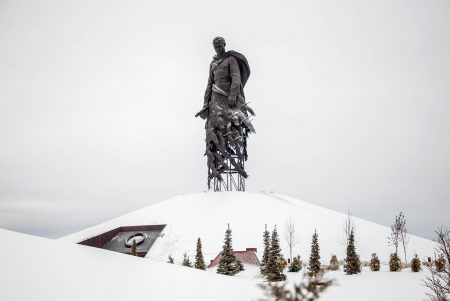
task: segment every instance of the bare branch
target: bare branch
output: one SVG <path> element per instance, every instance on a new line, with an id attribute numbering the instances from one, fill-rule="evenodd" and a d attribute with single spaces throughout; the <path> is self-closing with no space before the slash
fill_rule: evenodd
<path id="1" fill-rule="evenodd" d="M 290 254 L 290 262 L 292 262 L 292 250 L 295 245 L 300 241 L 296 232 L 295 222 L 291 216 L 286 222 L 285 225 L 285 238 L 289 248 Z"/>
<path id="2" fill-rule="evenodd" d="M 429 274 L 424 281 L 424 285 L 432 292 L 427 292 L 428 299 L 431 301 L 450 301 L 450 230 L 444 230 L 442 227 L 436 231 L 437 237 L 437 241 L 439 245 L 436 248 L 437 257 L 443 259 L 444 266 L 442 270 L 437 268 L 437 264 L 428 266 Z"/>

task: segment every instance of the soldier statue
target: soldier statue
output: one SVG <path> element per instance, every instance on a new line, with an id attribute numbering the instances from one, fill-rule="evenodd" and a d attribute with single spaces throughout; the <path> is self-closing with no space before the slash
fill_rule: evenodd
<path id="1" fill-rule="evenodd" d="M 210 65 L 208 82 L 204 98 L 204 106 L 196 115 L 206 120 L 205 128 L 206 132 L 206 151 L 208 171 L 208 188 L 211 188 L 211 182 L 218 183 L 224 181 L 224 175 L 231 176 L 236 175 L 240 180 L 240 189 L 235 186 L 235 190 L 244 190 L 243 180 L 248 177 L 243 164 L 247 159 L 247 138 L 249 132 L 256 132 L 249 118 L 249 114 L 254 115 L 253 111 L 245 100 L 244 88 L 250 74 L 250 68 L 245 56 L 235 51 L 225 51 L 226 44 L 224 38 L 216 37 L 212 42 L 216 53 Z M 226 190 L 231 190 L 230 182 Z M 220 190 L 215 185 L 213 190 Z M 230 179 L 231 182 L 237 179 Z"/>

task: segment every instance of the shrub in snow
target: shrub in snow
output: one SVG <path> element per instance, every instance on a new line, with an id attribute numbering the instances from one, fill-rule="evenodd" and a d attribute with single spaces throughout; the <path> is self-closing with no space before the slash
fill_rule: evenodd
<path id="1" fill-rule="evenodd" d="M 225 275 L 233 276 L 240 271 L 240 267 L 233 253 L 232 242 L 232 233 L 229 224 L 225 234 L 223 249 L 221 253 L 221 258 L 219 264 L 217 268 L 217 273 Z"/>
<path id="2" fill-rule="evenodd" d="M 293 259 L 288 271 L 291 272 L 299 272 L 302 268 L 302 264 L 301 260 L 300 255 L 296 255 L 298 256 L 293 257 Z"/>
<path id="3" fill-rule="evenodd" d="M 136 249 L 137 251 L 137 247 L 136 240 L 133 239 L 133 243 L 132 244 L 130 253 L 132 256 L 136 256 L 137 254 Z"/>
<path id="4" fill-rule="evenodd" d="M 236 260 L 236 268 L 238 272 L 246 270 L 245 269 L 243 263 L 239 260 Z"/>
<path id="5" fill-rule="evenodd" d="M 443 271 L 445 267 L 445 259 L 443 254 L 440 254 L 437 259 L 436 259 L 434 263 L 435 263 L 435 268 L 437 272 L 443 272 Z"/>
<path id="6" fill-rule="evenodd" d="M 206 270 L 206 266 L 202 252 L 202 246 L 200 238 L 198 238 L 196 247 L 196 251 L 195 262 L 194 267 L 197 269 Z"/>
<path id="7" fill-rule="evenodd" d="M 336 255 L 332 254 L 331 259 L 330 258 L 329 270 L 331 270 L 335 271 L 339 269 L 339 263 L 337 258 Z"/>
<path id="8" fill-rule="evenodd" d="M 280 267 L 283 271 L 287 268 L 288 264 L 286 260 L 282 255 L 279 260 L 279 263 Z"/>
<path id="9" fill-rule="evenodd" d="M 373 252 L 372 257 L 370 261 L 370 269 L 373 271 L 379 271 L 380 269 L 380 262 L 378 257 L 375 252 L 374 254 Z"/>
<path id="10" fill-rule="evenodd" d="M 174 258 L 170 255 L 168 255 L 168 259 L 167 263 L 174 264 Z"/>
<path id="11" fill-rule="evenodd" d="M 411 271 L 414 272 L 419 272 L 421 269 L 421 264 L 420 259 L 419 259 L 417 254 L 415 254 L 415 255 L 411 262 Z"/>
<path id="12" fill-rule="evenodd" d="M 270 249 L 269 254 L 266 270 L 266 274 L 267 280 L 273 282 L 286 280 L 286 276 L 283 271 L 281 264 L 281 258 L 282 258 L 280 245 L 279 244 L 279 239 L 277 231 L 275 227 L 272 233 Z"/>
<path id="13" fill-rule="evenodd" d="M 389 268 L 391 272 L 394 272 L 401 271 L 401 263 L 400 259 L 397 254 L 398 253 L 392 253 L 390 256 L 389 264 Z"/>
<path id="14" fill-rule="evenodd" d="M 345 259 L 344 270 L 347 275 L 349 275 L 356 274 L 361 272 L 361 262 L 359 256 L 356 252 L 354 242 L 354 231 L 352 228 L 351 230 L 347 247 L 347 255 Z"/>
<path id="15" fill-rule="evenodd" d="M 183 255 L 183 259 L 182 266 L 191 267 L 192 267 L 192 263 L 191 263 L 188 255 L 186 254 L 188 253 L 184 253 Z"/>
<path id="16" fill-rule="evenodd" d="M 304 275 L 302 280 L 298 283 L 294 284 L 291 290 L 286 283 L 281 284 L 268 282 L 267 284 L 260 284 L 260 286 L 265 292 L 266 299 L 260 299 L 263 301 L 304 301 L 313 301 L 318 300 L 322 293 L 329 287 L 333 284 L 333 280 L 318 280 L 307 277 Z"/>
<path id="17" fill-rule="evenodd" d="M 309 269 L 308 275 L 311 277 L 315 277 L 320 271 L 320 267 L 321 265 L 320 260 L 320 256 L 319 252 L 320 252 L 318 240 L 318 235 L 316 229 L 315 232 L 312 237 L 311 252 L 309 262 L 308 271 Z"/>
<path id="18" fill-rule="evenodd" d="M 266 274 L 266 270 L 269 256 L 270 248 L 270 234 L 268 230 L 267 229 L 267 225 L 265 225 L 265 230 L 263 234 L 263 238 L 264 250 L 260 268 L 261 274 L 265 276 Z"/>

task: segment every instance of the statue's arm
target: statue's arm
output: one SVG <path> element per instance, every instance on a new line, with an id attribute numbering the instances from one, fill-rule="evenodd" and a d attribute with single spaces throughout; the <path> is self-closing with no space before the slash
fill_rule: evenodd
<path id="1" fill-rule="evenodd" d="M 237 60 L 233 57 L 231 55 L 229 62 L 230 70 L 231 84 L 229 98 L 229 102 L 232 106 L 236 104 L 236 99 L 240 89 L 241 81 L 239 66 Z"/>
<path id="2" fill-rule="evenodd" d="M 209 103 L 211 98 L 212 92 L 213 78 L 213 74 L 211 69 L 210 68 L 209 75 L 207 86 L 205 91 L 204 100 L 204 106 L 207 106 Z"/>

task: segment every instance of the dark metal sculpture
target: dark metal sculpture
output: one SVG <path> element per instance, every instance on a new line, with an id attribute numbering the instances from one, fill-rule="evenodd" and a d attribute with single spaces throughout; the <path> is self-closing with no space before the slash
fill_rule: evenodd
<path id="1" fill-rule="evenodd" d="M 247 159 L 247 138 L 249 133 L 255 131 L 248 114 L 255 115 L 245 99 L 244 88 L 250 74 L 250 68 L 244 55 L 234 51 L 225 51 L 226 41 L 221 37 L 216 37 L 213 41 L 213 45 L 216 55 L 210 65 L 208 84 L 205 92 L 203 108 L 195 116 L 206 120 L 205 128 L 206 132 L 206 152 L 208 171 L 208 190 L 213 186 L 215 192 L 223 189 L 229 191 L 234 190 L 245 191 L 245 180 L 248 176 L 244 168 L 244 163 Z"/>

